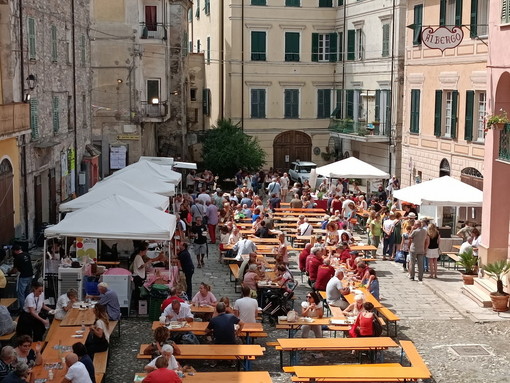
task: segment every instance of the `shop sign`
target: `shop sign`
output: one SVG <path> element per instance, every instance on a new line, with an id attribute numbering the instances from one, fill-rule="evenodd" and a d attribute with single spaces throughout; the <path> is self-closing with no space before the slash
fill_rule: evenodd
<path id="1" fill-rule="evenodd" d="M 442 52 L 447 49 L 452 49 L 458 46 L 462 42 L 464 34 L 461 28 L 456 26 L 451 29 L 443 26 L 435 30 L 430 27 L 423 29 L 422 34 L 422 41 L 424 45 L 431 49 L 438 49 L 442 51 Z"/>

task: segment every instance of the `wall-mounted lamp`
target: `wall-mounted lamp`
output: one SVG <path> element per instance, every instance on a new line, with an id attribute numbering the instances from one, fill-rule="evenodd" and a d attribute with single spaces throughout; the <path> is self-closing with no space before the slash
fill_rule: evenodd
<path id="1" fill-rule="evenodd" d="M 151 104 L 155 105 L 159 104 L 159 99 L 157 98 L 152 98 L 151 100 Z"/>
<path id="2" fill-rule="evenodd" d="M 27 90 L 24 95 L 24 97 L 23 102 L 27 103 L 29 102 L 31 98 L 31 95 Z"/>
<path id="3" fill-rule="evenodd" d="M 123 80 L 121 79 L 117 79 L 117 82 L 119 85 L 123 83 Z"/>
<path id="4" fill-rule="evenodd" d="M 28 86 L 29 89 L 32 90 L 34 89 L 37 81 L 36 76 L 30 73 L 26 79 Z"/>

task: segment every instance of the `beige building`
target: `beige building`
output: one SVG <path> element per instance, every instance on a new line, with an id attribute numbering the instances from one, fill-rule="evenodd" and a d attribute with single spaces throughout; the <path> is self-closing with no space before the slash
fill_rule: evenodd
<path id="1" fill-rule="evenodd" d="M 218 118 L 229 118 L 241 124 L 245 132 L 258 138 L 267 154 L 268 165 L 284 171 L 294 159 L 311 160 L 319 164 L 330 162 L 345 155 L 353 155 L 384 169 L 398 174 L 400 161 L 400 96 L 400 85 L 403 80 L 403 27 L 405 8 L 404 1 L 372 1 L 368 8 L 366 2 L 315 0 L 245 0 L 217 1 L 195 0 L 193 6 L 191 44 L 194 52 L 203 52 L 205 63 L 205 94 L 210 104 L 205 121 L 206 128 L 214 125 Z"/>
<path id="2" fill-rule="evenodd" d="M 482 185 L 487 90 L 487 74 L 486 69 L 488 46 L 487 47 L 488 0 L 479 0 L 475 2 L 460 2 L 452 0 L 437 0 L 419 1 L 413 0 L 408 2 L 406 25 L 410 25 L 406 33 L 404 118 L 402 154 L 402 187 L 446 175 L 462 180 L 481 189 Z M 463 32 L 463 38 L 458 46 L 452 49 L 441 50 L 428 48 L 423 41 L 423 31 L 429 26 L 435 31 L 440 25 L 451 29 L 457 25 Z M 479 210 L 462 211 L 459 219 L 475 221 L 479 222 L 481 218 Z M 445 211 L 445 224 L 452 223 L 453 211 Z M 477 9 L 470 9 L 474 3 Z"/>
<path id="3" fill-rule="evenodd" d="M 94 0 L 92 4 L 92 22 L 91 35 L 93 79 L 92 96 L 93 112 L 93 142 L 102 151 L 102 176 L 106 175 L 135 161 L 141 156 L 164 156 L 189 158 L 188 129 L 194 129 L 198 122 L 188 112 L 190 87 L 188 75 L 188 10 L 191 6 L 191 0 L 114 0 L 110 1 Z"/>

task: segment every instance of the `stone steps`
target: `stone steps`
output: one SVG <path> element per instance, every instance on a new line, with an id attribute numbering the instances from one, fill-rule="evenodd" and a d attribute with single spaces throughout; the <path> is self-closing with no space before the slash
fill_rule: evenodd
<path id="1" fill-rule="evenodd" d="M 489 294 L 486 289 L 480 286 L 480 285 L 475 283 L 474 285 L 463 285 L 462 289 L 462 293 L 467 296 L 475 302 L 482 307 L 492 307 L 492 303 Z"/>
<path id="2" fill-rule="evenodd" d="M 497 284 L 495 279 L 491 278 L 475 278 L 474 280 L 474 284 L 481 289 L 485 291 L 488 295 L 492 292 L 498 291 L 497 290 Z"/>

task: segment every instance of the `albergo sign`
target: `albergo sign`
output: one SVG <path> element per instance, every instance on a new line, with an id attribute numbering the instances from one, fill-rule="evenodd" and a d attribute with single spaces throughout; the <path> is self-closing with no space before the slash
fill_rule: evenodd
<path id="1" fill-rule="evenodd" d="M 422 41 L 424 45 L 431 49 L 438 49 L 442 51 L 442 52 L 446 49 L 451 49 L 457 47 L 462 42 L 464 34 L 461 28 L 456 26 L 451 29 L 443 26 L 434 30 L 430 27 L 423 29 L 422 34 Z"/>

